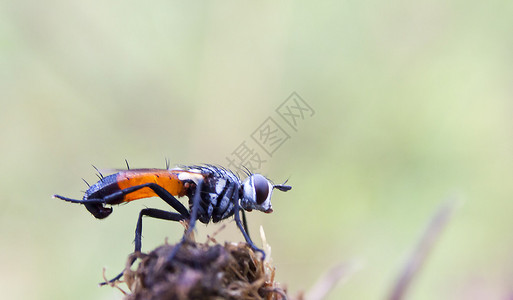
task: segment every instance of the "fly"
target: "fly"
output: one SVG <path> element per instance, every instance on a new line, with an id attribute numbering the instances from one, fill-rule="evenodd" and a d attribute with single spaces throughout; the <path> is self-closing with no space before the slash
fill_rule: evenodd
<path id="1" fill-rule="evenodd" d="M 247 173 L 248 177 L 243 181 L 231 171 L 221 167 L 210 165 L 188 166 L 172 169 L 130 169 L 106 176 L 101 175 L 100 180 L 88 188 L 84 195 L 82 200 L 73 199 L 57 195 L 52 197 L 74 203 L 83 204 L 94 217 L 101 219 L 108 217 L 113 211 L 112 206 L 148 197 L 159 197 L 172 207 L 176 211 L 169 211 L 152 208 L 145 208 L 140 211 L 135 232 L 135 252 L 141 251 L 142 245 L 142 220 L 143 216 L 172 221 L 187 221 L 189 225 L 187 231 L 175 249 L 168 258 L 173 259 L 180 245 L 194 228 L 196 221 L 206 224 L 212 222 L 216 223 L 233 216 L 237 225 L 249 246 L 254 250 L 262 254 L 262 259 L 265 259 L 265 252 L 254 244 L 249 235 L 245 213 L 254 209 L 268 213 L 272 213 L 271 197 L 273 190 L 286 191 L 290 190 L 291 186 L 283 184 L 274 184 L 261 174 Z M 188 197 L 188 208 L 176 199 L 184 196 Z M 120 279 L 122 272 L 109 282 Z M 242 222 L 240 216 L 242 212 Z"/>

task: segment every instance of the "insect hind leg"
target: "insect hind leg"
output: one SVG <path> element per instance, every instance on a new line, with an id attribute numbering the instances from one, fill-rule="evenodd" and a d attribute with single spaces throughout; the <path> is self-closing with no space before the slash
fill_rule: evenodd
<path id="1" fill-rule="evenodd" d="M 53 195 L 53 198 L 61 199 L 62 200 L 73 203 L 85 204 L 88 203 L 97 203 L 97 204 L 106 202 L 101 199 L 90 199 L 82 200 L 74 199 L 58 195 Z"/>
<path id="2" fill-rule="evenodd" d="M 171 221 L 175 221 L 179 222 L 180 221 L 188 219 L 180 213 L 170 212 L 158 209 L 150 208 L 145 208 L 140 211 L 138 220 L 135 233 L 135 240 L 134 238 L 135 247 L 134 252 L 141 251 L 142 245 L 142 224 L 143 216 L 151 217 L 153 218 Z"/>
<path id="3" fill-rule="evenodd" d="M 139 185 L 130 187 L 120 190 L 108 195 L 103 198 L 104 203 L 111 204 L 118 204 L 123 202 L 123 197 L 128 194 L 135 192 L 143 188 L 149 188 L 153 190 L 156 195 L 172 207 L 180 214 L 185 217 L 189 218 L 189 212 L 186 207 L 171 194 L 171 193 L 161 186 L 155 183 L 147 183 Z"/>
<path id="4" fill-rule="evenodd" d="M 140 252 L 142 247 L 142 222 L 143 216 L 146 216 L 158 219 L 173 221 L 178 221 L 185 220 L 186 217 L 178 213 L 165 211 L 163 210 L 151 208 L 145 208 L 140 211 L 135 233 L 135 238 L 134 242 L 135 244 L 135 248 L 134 252 Z M 123 275 L 125 271 L 123 270 L 122 272 L 112 279 L 108 281 L 100 283 L 100 287 L 101 286 L 112 283 L 120 279 Z M 135 262 L 136 258 L 134 256 L 127 265 L 128 268 Z"/>
<path id="5" fill-rule="evenodd" d="M 101 199 L 89 199 L 79 200 L 65 197 L 58 195 L 53 195 L 54 198 L 60 199 L 69 202 L 74 203 L 83 204 L 90 213 L 97 218 L 100 219 L 106 218 L 108 216 L 112 213 L 112 208 L 110 207 L 105 207 L 104 204 L 106 203 L 105 200 Z"/>

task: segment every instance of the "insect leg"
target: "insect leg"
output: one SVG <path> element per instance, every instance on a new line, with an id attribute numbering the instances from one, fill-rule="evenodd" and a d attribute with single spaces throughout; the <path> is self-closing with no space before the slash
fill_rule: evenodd
<path id="1" fill-rule="evenodd" d="M 112 208 L 104 206 L 106 200 L 102 199 L 90 199 L 78 200 L 65 197 L 58 195 L 53 195 L 54 198 L 56 198 L 69 202 L 73 203 L 84 204 L 87 210 L 94 216 L 99 219 L 101 219 L 105 218 L 111 214 L 112 210 Z"/>
<path id="2" fill-rule="evenodd" d="M 142 222 L 143 216 L 146 216 L 158 219 L 173 221 L 178 221 L 185 220 L 186 217 L 178 213 L 170 212 L 158 209 L 150 208 L 146 208 L 141 210 L 139 216 L 135 232 L 135 241 L 134 239 L 135 247 L 134 252 L 141 251 L 142 245 Z"/>
<path id="3" fill-rule="evenodd" d="M 198 212 L 201 200 L 201 194 L 200 196 L 202 185 L 202 181 L 201 181 L 197 184 L 195 192 L 195 194 L 193 199 L 193 203 L 191 211 L 190 219 L 188 228 L 184 237 L 187 237 L 193 230 L 198 216 Z"/>
<path id="4" fill-rule="evenodd" d="M 178 213 L 170 212 L 158 209 L 151 208 L 147 208 L 140 211 L 138 220 L 135 232 L 135 238 L 134 242 L 135 244 L 135 248 L 134 252 L 138 252 L 141 251 L 142 243 L 142 222 L 143 216 L 146 216 L 154 218 L 172 221 L 180 221 L 186 219 L 185 217 Z M 101 285 L 105 285 L 116 281 L 122 277 L 124 273 L 124 269 L 122 272 L 112 279 L 106 282 L 99 283 Z M 131 266 L 135 262 L 136 258 L 135 257 L 130 261 L 129 266 Z"/>
<path id="5" fill-rule="evenodd" d="M 65 197 L 58 195 L 53 195 L 53 198 L 57 198 L 65 201 L 73 203 L 86 204 L 100 204 L 105 203 L 105 200 L 101 199 L 91 199 L 81 200 L 73 199 Z"/>
<path id="6" fill-rule="evenodd" d="M 123 196 L 141 189 L 147 187 L 151 189 L 163 200 L 175 209 L 179 213 L 183 216 L 187 218 L 189 217 L 189 213 L 186 207 L 180 202 L 168 191 L 159 185 L 155 183 L 148 183 L 140 185 L 129 187 L 122 190 L 117 191 L 109 195 L 104 197 L 105 203 L 109 204 L 114 203 L 119 203 Z"/>
<path id="7" fill-rule="evenodd" d="M 236 201 L 234 209 L 234 215 L 235 221 L 237 225 L 242 233 L 246 241 L 253 250 L 261 253 L 262 255 L 262 260 L 264 260 L 266 256 L 265 252 L 261 249 L 256 246 L 251 239 L 246 231 L 245 231 L 244 227 L 248 227 L 242 224 L 240 217 L 240 208 L 239 203 L 240 202 Z"/>
<path id="8" fill-rule="evenodd" d="M 194 229 L 195 224 L 197 220 L 197 217 L 201 198 L 200 194 L 202 186 L 202 181 L 199 181 L 197 184 L 193 200 L 190 217 L 189 220 L 189 225 L 187 229 L 187 230 L 182 238 L 179 243 L 178 242 L 172 250 L 167 259 L 168 261 L 173 259 L 183 243 L 185 243 L 190 234 Z"/>
<path id="9" fill-rule="evenodd" d="M 242 223 L 245 231 L 249 238 L 250 238 L 250 235 L 247 222 L 245 210 L 243 209 L 240 210 L 242 214 Z"/>

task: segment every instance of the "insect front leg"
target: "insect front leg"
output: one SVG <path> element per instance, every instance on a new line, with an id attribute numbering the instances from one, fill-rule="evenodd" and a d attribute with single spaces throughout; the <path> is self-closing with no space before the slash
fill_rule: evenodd
<path id="1" fill-rule="evenodd" d="M 242 209 L 240 209 L 242 216 L 242 221 L 243 227 L 245 231 L 249 238 L 250 238 L 249 228 L 248 227 L 246 215 L 245 211 Z"/>
<path id="2" fill-rule="evenodd" d="M 238 227 L 242 233 L 246 241 L 252 250 L 259 252 L 262 254 L 262 260 L 265 260 L 266 255 L 264 251 L 256 246 L 251 239 L 248 233 L 246 232 L 247 228 L 247 224 L 246 222 L 242 223 L 240 217 L 240 211 L 241 209 L 238 201 L 236 201 L 234 209 L 234 215 L 235 221 Z M 243 217 L 245 220 L 245 216 L 243 213 Z"/>

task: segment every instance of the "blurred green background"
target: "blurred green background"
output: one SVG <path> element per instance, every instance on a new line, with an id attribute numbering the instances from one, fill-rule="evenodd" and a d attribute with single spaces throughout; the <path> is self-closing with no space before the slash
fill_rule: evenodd
<path id="1" fill-rule="evenodd" d="M 114 289 L 97 287 L 104 266 L 109 277 L 118 273 L 131 249 L 138 210 L 146 206 L 166 208 L 158 199 L 150 199 L 115 208 L 109 219 L 97 221 L 82 207 L 51 199 L 53 193 L 79 198 L 86 187 L 81 178 L 94 183 L 97 179 L 91 163 L 101 169 L 122 168 L 127 158 L 133 167 L 164 167 L 165 157 L 173 164 L 214 163 L 226 165 L 226 157 L 268 117 L 277 117 L 274 110 L 295 90 L 315 111 L 315 115 L 302 121 L 291 136 L 262 168 L 262 172 L 277 182 L 290 178 L 291 192 L 274 194 L 274 214 L 248 214 L 253 237 L 263 224 L 277 269 L 277 277 L 293 294 L 309 288 L 326 269 L 342 261 L 362 261 L 363 268 L 331 293 L 329 299 L 384 299 L 435 209 L 452 194 L 464 200 L 410 290 L 409 299 L 506 299 L 512 296 L 513 200 L 513 1 L 366 1 L 286 2 L 264 1 L 191 2 L 155 1 L 5 1 L 0 1 L 0 255 L 0 285 L 3 299 L 121 299 L 121 293 Z M 153 249 L 167 237 L 174 242 L 180 237 L 181 226 L 156 220 L 145 221 L 143 250 Z M 219 239 L 238 241 L 244 240 L 231 221 Z M 199 239 L 219 227 L 199 225 Z"/>

